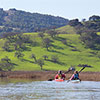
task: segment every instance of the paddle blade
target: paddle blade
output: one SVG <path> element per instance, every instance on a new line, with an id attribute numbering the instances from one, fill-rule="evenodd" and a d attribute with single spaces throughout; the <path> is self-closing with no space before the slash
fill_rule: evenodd
<path id="1" fill-rule="evenodd" d="M 75 67 L 71 67 L 67 70 L 70 71 L 75 71 Z"/>
<path id="2" fill-rule="evenodd" d="M 92 66 L 85 64 L 80 64 L 77 66 L 82 67 L 83 67 L 79 72 L 79 73 L 86 68 L 86 67 L 91 68 Z"/>
<path id="3" fill-rule="evenodd" d="M 91 68 L 92 66 L 91 65 L 83 64 L 79 64 L 78 67 L 87 67 Z"/>
<path id="4" fill-rule="evenodd" d="M 48 81 L 53 81 L 55 79 L 48 79 Z"/>
<path id="5" fill-rule="evenodd" d="M 65 72 L 65 74 L 71 71 L 75 71 L 75 67 L 71 67 L 68 69 L 69 70 Z"/>

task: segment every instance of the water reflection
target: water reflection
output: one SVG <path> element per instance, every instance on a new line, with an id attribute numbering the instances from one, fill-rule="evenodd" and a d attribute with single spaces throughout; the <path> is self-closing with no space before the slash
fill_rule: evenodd
<path id="1" fill-rule="evenodd" d="M 8 79 L 9 80 L 5 79 L 0 79 L 0 100 L 99 100 L 100 98 L 100 82 L 94 82 L 84 81 L 80 83 L 76 83 L 78 84 L 64 82 L 42 81 L 25 80 L 17 80 L 17 81 L 13 79 L 13 81 Z"/>

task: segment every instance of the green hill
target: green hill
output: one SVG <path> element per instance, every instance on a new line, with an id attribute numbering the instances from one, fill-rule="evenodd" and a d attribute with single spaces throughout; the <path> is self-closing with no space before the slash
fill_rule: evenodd
<path id="1" fill-rule="evenodd" d="M 76 34 L 76 32 L 75 28 L 69 25 L 67 25 L 62 27 L 61 27 L 57 29 L 56 30 L 61 33 L 65 33 L 72 34 Z"/>
<path id="2" fill-rule="evenodd" d="M 40 66 L 39 65 L 34 63 L 34 59 L 30 59 L 31 54 L 35 54 L 35 55 L 37 59 L 42 58 L 43 55 L 47 55 L 49 59 L 44 61 L 43 69 L 46 70 L 67 70 L 70 66 L 74 66 L 79 70 L 80 68 L 76 66 L 79 64 L 87 64 L 93 66 L 93 68 L 87 68 L 83 71 L 100 71 L 100 66 L 99 68 L 100 62 L 100 51 L 94 50 L 93 50 L 86 48 L 84 44 L 79 40 L 80 35 L 76 34 L 74 28 L 69 26 L 65 26 L 56 30 L 60 31 L 64 31 L 71 34 L 60 34 L 55 37 L 56 38 L 51 38 L 46 32 L 44 36 L 50 38 L 53 42 L 52 41 L 52 45 L 49 49 L 49 51 L 47 51 L 47 49 L 42 47 L 41 44 L 42 39 L 39 36 L 38 38 L 38 33 L 24 33 L 24 35 L 29 36 L 30 36 L 31 40 L 35 40 L 39 44 L 35 46 L 30 46 L 30 45 L 26 43 L 27 50 L 22 51 L 22 52 L 25 56 L 24 55 L 23 60 L 21 60 L 16 57 L 14 57 L 15 53 L 15 50 L 8 52 L 3 50 L 2 47 L 4 45 L 5 39 L 0 39 L 0 59 L 6 57 L 4 56 L 8 56 L 14 64 L 14 67 L 16 67 L 12 70 L 17 71 L 15 70 L 19 71 L 20 70 L 25 71 L 40 70 Z M 59 62 L 57 63 L 52 62 L 51 59 L 52 55 L 54 55 L 58 57 L 59 58 Z M 67 44 L 63 44 L 62 41 L 65 40 L 67 41 Z M 99 53 L 96 53 L 97 52 Z"/>

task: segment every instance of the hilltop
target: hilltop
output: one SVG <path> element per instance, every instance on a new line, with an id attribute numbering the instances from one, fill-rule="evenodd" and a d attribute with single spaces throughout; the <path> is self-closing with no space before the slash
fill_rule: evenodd
<path id="1" fill-rule="evenodd" d="M 69 20 L 58 16 L 57 17 L 49 15 L 42 14 L 38 13 L 32 13 L 20 10 L 17 10 L 14 8 L 15 9 L 3 10 L 1 7 L 0 12 L 0 33 L 9 32 L 33 32 L 45 29 L 57 28 L 62 26 L 67 25 Z"/>

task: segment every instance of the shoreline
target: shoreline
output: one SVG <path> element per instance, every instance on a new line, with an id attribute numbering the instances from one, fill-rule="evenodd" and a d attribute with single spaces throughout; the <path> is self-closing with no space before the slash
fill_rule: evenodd
<path id="1" fill-rule="evenodd" d="M 57 71 L 7 71 L 9 72 L 4 71 L 2 72 L 0 72 L 0 78 L 5 78 L 3 77 L 10 78 L 18 78 L 31 79 L 38 80 L 47 81 L 49 79 L 54 79 L 54 78 L 57 73 Z M 80 75 L 80 79 L 83 81 L 100 81 L 100 72 L 81 72 Z M 72 73 L 67 73 L 66 76 L 66 80 L 67 80 L 71 77 Z"/>

